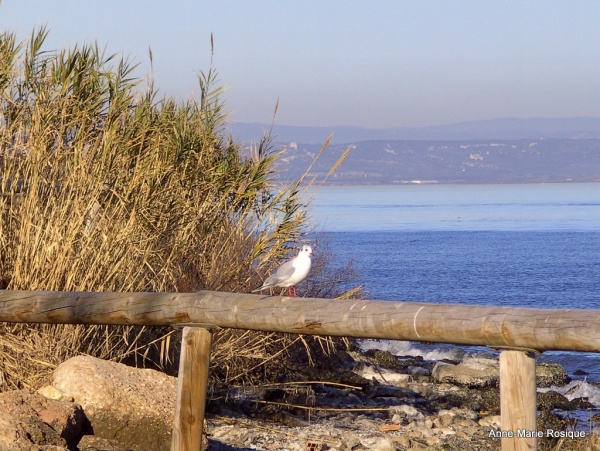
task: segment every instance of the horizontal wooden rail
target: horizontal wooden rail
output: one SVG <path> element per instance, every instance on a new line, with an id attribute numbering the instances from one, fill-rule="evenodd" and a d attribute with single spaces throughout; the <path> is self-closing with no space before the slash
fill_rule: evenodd
<path id="1" fill-rule="evenodd" d="M 448 343 L 466 345 L 480 345 L 502 349 L 500 360 L 500 390 L 503 451 L 537 449 L 537 435 L 533 434 L 536 423 L 535 357 L 532 350 L 600 351 L 600 310 L 548 309 L 367 300 L 336 300 L 312 298 L 293 298 L 206 291 L 194 293 L 121 293 L 0 291 L 0 321 L 31 323 L 173 326 L 182 325 L 184 329 L 173 434 L 172 451 L 200 451 L 212 335 L 211 331 L 218 327 L 275 332 Z M 519 431 L 526 433 L 521 438 Z"/>
<path id="2" fill-rule="evenodd" d="M 306 334 L 403 340 L 489 346 L 495 348 L 526 348 L 541 351 L 547 350 L 600 351 L 600 310 L 562 309 L 537 309 L 529 308 L 366 300 L 337 300 L 313 298 L 295 298 L 206 291 L 194 293 L 127 293 L 0 291 L 0 322 L 129 325 L 189 325 Z"/>

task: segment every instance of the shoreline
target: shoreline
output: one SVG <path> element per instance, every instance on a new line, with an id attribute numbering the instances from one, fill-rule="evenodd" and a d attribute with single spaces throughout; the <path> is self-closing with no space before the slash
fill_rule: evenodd
<path id="1" fill-rule="evenodd" d="M 326 182 L 318 186 L 321 187 L 373 187 L 379 186 L 383 187 L 394 186 L 426 186 L 463 185 L 467 186 L 486 185 L 554 185 L 596 184 L 600 183 L 600 179 L 595 179 L 591 180 L 536 180 L 492 181 L 479 180 L 475 181 L 462 180 L 452 181 L 422 180 L 407 180 L 377 183 L 378 182 L 368 183 L 338 182 Z M 314 182 L 318 182 L 318 179 Z"/>

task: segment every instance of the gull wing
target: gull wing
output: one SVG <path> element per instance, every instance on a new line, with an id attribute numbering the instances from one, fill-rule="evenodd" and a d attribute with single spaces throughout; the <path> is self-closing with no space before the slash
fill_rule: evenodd
<path id="1" fill-rule="evenodd" d="M 276 272 L 267 278 L 263 285 L 275 285 L 279 283 L 284 282 L 290 278 L 293 274 L 295 272 L 294 261 L 290 260 L 279 267 Z"/>

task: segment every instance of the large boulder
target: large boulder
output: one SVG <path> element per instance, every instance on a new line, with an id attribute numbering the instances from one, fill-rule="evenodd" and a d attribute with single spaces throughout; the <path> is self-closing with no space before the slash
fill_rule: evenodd
<path id="1" fill-rule="evenodd" d="M 136 450 L 170 450 L 176 393 L 176 378 L 154 370 L 132 368 L 122 364 L 102 360 L 87 356 L 77 356 L 59 365 L 53 376 L 52 386 L 64 396 L 71 397 L 82 406 L 95 436 L 118 441 Z"/>
<path id="2" fill-rule="evenodd" d="M 26 391 L 12 391 L 0 394 L 0 451 L 35 450 L 64 450 L 67 445 L 74 445 L 80 438 L 85 422 L 85 416 L 80 406 L 67 402 L 49 399 L 37 393 L 30 393 Z"/>
<path id="3" fill-rule="evenodd" d="M 470 358 L 456 365 L 443 362 L 437 362 L 432 372 L 434 380 L 439 383 L 447 383 L 465 386 L 472 388 L 480 388 L 488 386 L 497 386 L 499 378 L 499 364 L 497 360 L 481 358 Z"/>
<path id="4" fill-rule="evenodd" d="M 562 386 L 570 382 L 570 379 L 562 365 L 553 363 L 542 363 L 536 365 L 536 383 L 537 387 L 544 388 L 555 386 Z"/>
<path id="5" fill-rule="evenodd" d="M 470 358 L 456 365 L 443 362 L 437 362 L 432 372 L 433 379 L 439 383 L 443 382 L 465 386 L 472 388 L 480 388 L 488 386 L 497 386 L 499 382 L 499 361 L 494 359 L 478 358 Z M 559 364 L 540 363 L 536 365 L 536 386 L 541 387 L 562 386 L 570 380 L 563 367 Z"/>

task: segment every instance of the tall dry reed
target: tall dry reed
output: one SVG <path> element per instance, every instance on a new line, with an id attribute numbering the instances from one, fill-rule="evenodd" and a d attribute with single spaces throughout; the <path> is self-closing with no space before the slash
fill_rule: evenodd
<path id="1" fill-rule="evenodd" d="M 258 284 L 260 275 L 271 269 L 302 236 L 305 218 L 299 182 L 280 188 L 274 182 L 277 154 L 271 151 L 269 137 L 262 138 L 247 157 L 241 157 L 240 147 L 225 132 L 226 116 L 213 68 L 198 76 L 200 96 L 183 102 L 158 97 L 151 81 L 147 86 L 134 75 L 135 67 L 128 60 L 105 54 L 96 44 L 57 51 L 43 51 L 46 29 L 35 30 L 27 42 L 18 42 L 13 33 L 0 34 L 0 289 L 17 290 L 106 291 L 194 291 L 199 289 L 246 291 Z M 40 386 L 57 364 L 74 355 L 83 354 L 165 368 L 173 363 L 173 331 L 166 328 L 1 324 L 0 329 L 0 389 Z M 281 339 L 222 331 L 215 342 L 241 344 L 249 355 L 257 356 L 260 349 L 270 348 Z M 231 353 L 215 350 L 214 365 L 235 371 Z"/>

